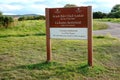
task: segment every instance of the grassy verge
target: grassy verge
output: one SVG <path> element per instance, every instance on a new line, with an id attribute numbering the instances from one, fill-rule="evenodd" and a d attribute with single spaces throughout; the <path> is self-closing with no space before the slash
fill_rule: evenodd
<path id="1" fill-rule="evenodd" d="M 107 29 L 108 27 L 108 25 L 104 22 L 99 22 L 101 21 L 94 20 L 93 23 L 93 30 L 98 30 Z"/>
<path id="2" fill-rule="evenodd" d="M 103 22 L 109 22 L 120 23 L 120 18 L 105 18 L 103 19 L 95 19 L 95 20 Z"/>

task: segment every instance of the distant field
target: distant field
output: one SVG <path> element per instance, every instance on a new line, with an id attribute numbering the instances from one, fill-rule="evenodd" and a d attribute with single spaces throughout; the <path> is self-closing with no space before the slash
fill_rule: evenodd
<path id="1" fill-rule="evenodd" d="M 119 64 L 120 58 L 120 40 L 116 38 L 113 38 L 109 36 L 94 36 L 93 41 L 94 42 L 93 47 L 93 67 L 89 67 L 87 64 L 87 41 L 85 40 L 52 40 L 52 62 L 48 63 L 46 63 L 46 46 L 45 25 L 45 21 L 25 21 L 23 22 L 16 22 L 14 27 L 9 27 L 11 28 L 5 29 L 1 28 L 0 31 L 0 80 L 120 80 L 120 62 Z"/>
<path id="2" fill-rule="evenodd" d="M 105 18 L 103 19 L 94 19 L 97 21 L 107 22 L 111 22 L 120 23 L 120 18 Z"/>

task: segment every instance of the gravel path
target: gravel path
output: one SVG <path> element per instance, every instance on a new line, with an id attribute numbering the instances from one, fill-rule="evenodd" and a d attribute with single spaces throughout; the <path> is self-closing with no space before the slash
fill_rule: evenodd
<path id="1" fill-rule="evenodd" d="M 118 23 L 113 23 L 107 22 L 107 23 L 109 27 L 108 29 L 103 30 L 99 30 L 93 31 L 93 34 L 96 35 L 103 35 L 110 34 L 114 37 L 120 38 L 120 24 Z"/>

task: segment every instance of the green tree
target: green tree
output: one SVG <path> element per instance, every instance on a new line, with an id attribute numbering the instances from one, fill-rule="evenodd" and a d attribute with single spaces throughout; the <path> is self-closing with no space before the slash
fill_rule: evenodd
<path id="1" fill-rule="evenodd" d="M 108 17 L 113 18 L 120 18 L 120 4 L 115 5 L 113 8 L 112 8 L 110 13 L 109 13 Z"/>
<path id="2" fill-rule="evenodd" d="M 0 16 L 0 27 L 3 27 L 8 28 L 14 20 L 13 19 L 12 17 L 4 16 Z"/>
<path id="3" fill-rule="evenodd" d="M 12 17 L 4 16 L 3 17 L 3 26 L 6 28 L 8 28 L 14 20 L 13 19 Z"/>
<path id="4" fill-rule="evenodd" d="M 77 5 L 73 4 L 67 4 L 63 7 L 66 8 L 77 7 Z"/>
<path id="5" fill-rule="evenodd" d="M 3 16 L 1 10 L 0 12 L 0 27 L 3 27 L 8 28 L 14 20 L 13 19 L 12 17 L 7 16 Z"/>
<path id="6" fill-rule="evenodd" d="M 116 12 L 120 11 L 120 4 L 115 5 L 112 9 L 111 12 Z"/>
<path id="7" fill-rule="evenodd" d="M 107 14 L 105 13 L 103 13 L 99 11 L 97 12 L 93 12 L 93 18 L 103 18 L 107 17 Z"/>
<path id="8" fill-rule="evenodd" d="M 26 19 L 26 17 L 22 16 L 23 17 L 19 17 L 18 20 L 19 21 L 27 20 Z"/>

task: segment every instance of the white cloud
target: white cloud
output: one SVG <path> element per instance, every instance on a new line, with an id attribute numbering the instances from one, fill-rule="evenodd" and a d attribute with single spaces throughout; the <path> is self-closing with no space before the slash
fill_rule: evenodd
<path id="1" fill-rule="evenodd" d="M 81 3 L 89 1 L 93 1 L 91 0 L 53 0 L 53 1 L 58 3 L 59 2 L 68 2 L 72 4 L 77 3 Z"/>
<path id="2" fill-rule="evenodd" d="M 15 15 L 17 14 L 11 13 L 3 13 L 3 15 Z"/>
<path id="3" fill-rule="evenodd" d="M 35 9 L 37 13 L 35 14 L 40 14 L 40 11 L 42 15 L 44 15 L 45 9 L 46 7 L 47 9 L 47 5 L 41 4 L 42 5 L 37 5 L 34 4 L 30 5 L 30 8 L 34 9 L 34 11 Z"/>
<path id="4" fill-rule="evenodd" d="M 32 8 L 39 9 L 43 9 L 48 6 L 43 4 L 39 5 L 33 4 L 29 6 Z"/>
<path id="5" fill-rule="evenodd" d="M 46 0 L 4 0 L 5 1 L 1 0 L 0 2 L 3 3 L 8 3 L 6 4 L 11 3 L 17 3 L 15 2 L 20 3 L 32 3 L 38 1 L 40 2 L 41 1 L 41 2 Z"/>
<path id="6" fill-rule="evenodd" d="M 90 0 L 52 0 L 52 4 L 56 4 L 54 5 L 62 7 L 65 5 L 68 4 L 74 4 L 80 6 L 82 6 L 84 2 L 88 1 L 92 1 Z M 50 7 L 51 7 L 51 6 L 50 5 Z"/>
<path id="7" fill-rule="evenodd" d="M 5 11 L 10 11 L 15 10 L 19 10 L 23 8 L 23 6 L 18 5 L 16 5 L 12 6 L 14 5 L 5 4 L 1 4 L 0 6 L 0 10 Z"/>

